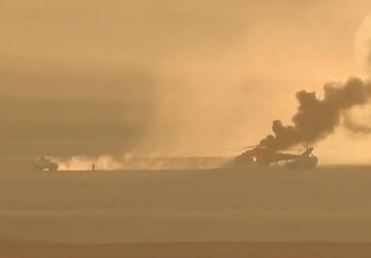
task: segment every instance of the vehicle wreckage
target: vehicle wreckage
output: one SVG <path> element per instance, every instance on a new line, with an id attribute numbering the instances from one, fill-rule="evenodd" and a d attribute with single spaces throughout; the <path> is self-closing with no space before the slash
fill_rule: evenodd
<path id="1" fill-rule="evenodd" d="M 318 163 L 318 159 L 313 153 L 313 147 L 304 146 L 306 147 L 305 151 L 300 154 L 295 154 L 278 151 L 273 150 L 263 145 L 258 145 L 254 146 L 251 146 L 243 153 L 235 158 L 235 164 L 238 166 L 267 166 L 284 162 L 284 166 L 290 169 L 308 169 L 316 167 Z"/>

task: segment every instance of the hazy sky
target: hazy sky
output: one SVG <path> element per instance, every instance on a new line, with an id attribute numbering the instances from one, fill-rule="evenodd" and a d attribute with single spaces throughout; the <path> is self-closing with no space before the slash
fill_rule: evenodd
<path id="1" fill-rule="evenodd" d="M 31 112 L 27 106 L 30 122 L 34 116 L 41 117 L 33 128 L 40 133 L 34 140 L 42 141 L 43 129 L 57 139 L 73 129 L 67 128 L 57 133 L 37 123 L 57 118 L 60 124 L 71 124 L 71 118 L 68 114 L 85 117 L 77 103 L 90 103 L 91 107 L 86 108 L 92 119 L 108 126 L 122 129 L 122 135 L 115 133 L 111 144 L 103 145 L 102 152 L 117 150 L 111 147 L 118 141 L 121 148 L 128 140 L 131 130 L 142 132 L 137 135 L 139 149 L 171 153 L 204 154 L 224 154 L 227 150 L 253 143 L 270 131 L 272 119 L 280 118 L 289 123 L 296 106 L 294 95 L 300 89 L 319 90 L 327 80 L 343 79 L 357 72 L 354 62 L 354 35 L 361 22 L 370 12 L 370 3 L 366 1 L 309 1 L 304 0 L 266 1 L 172 1 L 168 0 L 104 1 L 81 1 L 1 0 L 0 5 L 0 96 L 6 100 L 27 99 L 51 107 L 48 112 L 41 108 Z M 22 121 L 25 108 L 21 106 L 8 110 L 2 109 L 0 113 L 8 116 L 7 125 L 3 125 L 4 132 L 11 132 Z M 44 103 L 53 100 L 61 102 L 72 101 L 71 110 L 63 109 L 58 114 L 56 104 Z M 102 116 L 100 102 L 121 103 L 107 106 Z M 92 138 L 97 139 L 103 129 L 97 126 L 97 132 L 91 132 Z M 10 133 L 3 134 L 3 138 L 9 139 Z M 330 138 L 326 148 L 332 147 Z"/>

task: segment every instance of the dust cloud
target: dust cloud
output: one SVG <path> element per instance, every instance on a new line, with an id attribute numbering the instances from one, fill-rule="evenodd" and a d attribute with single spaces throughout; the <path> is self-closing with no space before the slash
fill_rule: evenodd
<path id="1" fill-rule="evenodd" d="M 75 156 L 67 158 L 51 157 L 51 159 L 59 165 L 59 171 L 100 171 L 129 170 L 159 170 L 174 169 L 172 170 L 181 169 L 211 169 L 219 167 L 226 162 L 226 158 L 210 157 L 165 157 L 155 154 L 143 156 L 135 153 L 125 153 L 125 154 L 113 156 L 109 154 L 101 155 L 97 157 L 79 156 Z"/>
<path id="2" fill-rule="evenodd" d="M 363 21 L 357 30 L 355 34 L 355 54 L 356 64 L 358 69 L 360 72 L 369 76 L 371 75 L 371 15 L 368 15 Z"/>
<path id="3" fill-rule="evenodd" d="M 4 147 L 0 152 L 5 155 L 38 155 L 75 157 L 64 167 L 90 167 L 91 163 L 113 163 L 107 167 L 116 167 L 117 158 L 84 158 L 104 154 L 123 156 L 132 152 L 137 158 L 145 156 L 153 157 L 228 156 L 238 155 L 235 150 L 258 141 L 270 132 L 270 122 L 278 117 L 287 122 L 295 111 L 295 99 L 291 96 L 299 89 L 306 89 L 310 92 L 318 91 L 323 82 L 330 78 L 342 79 L 352 74 L 354 32 L 364 17 L 367 0 L 356 5 L 350 1 L 305 2 L 299 4 L 294 1 L 219 1 L 188 1 L 181 4 L 166 0 L 162 2 L 162 8 L 150 1 L 137 1 L 129 5 L 123 2 L 116 2 L 103 8 L 98 0 L 87 5 L 82 1 L 65 1 L 57 4 L 33 3 L 21 0 L 16 3 L 11 1 L 6 3 L 0 12 L 5 22 L 0 31 L 3 36 L 0 65 L 1 86 L 0 98 L 7 99 L 0 113 L 3 120 L 0 139 Z M 367 25 L 362 25 L 356 37 L 364 43 L 363 30 L 367 35 Z"/>
<path id="4" fill-rule="evenodd" d="M 81 156 L 74 156 L 65 160 L 58 158 L 51 158 L 56 162 L 57 162 L 59 166 L 59 170 L 68 171 L 70 170 L 75 171 L 80 171 L 95 170 L 96 168 L 102 170 L 110 170 L 123 169 L 122 164 L 115 160 L 111 155 L 107 154 L 108 155 L 102 155 L 94 159 L 92 158 Z"/>

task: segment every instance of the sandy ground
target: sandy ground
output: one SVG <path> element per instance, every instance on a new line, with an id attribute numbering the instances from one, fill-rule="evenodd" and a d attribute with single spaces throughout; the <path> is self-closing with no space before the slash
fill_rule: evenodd
<path id="1" fill-rule="evenodd" d="M 273 243 L 268 244 L 289 253 L 299 245 L 304 253 L 312 249 L 308 243 L 314 244 L 325 253 L 329 250 L 342 250 L 342 244 L 334 244 L 340 242 L 348 242 L 349 251 L 360 252 L 359 255 L 346 257 L 361 257 L 363 251 L 370 253 L 368 244 L 355 244 L 371 241 L 371 167 L 361 166 L 321 167 L 315 170 L 303 171 L 291 171 L 283 169 L 209 170 L 115 171 L 42 173 L 33 171 L 27 158 L 2 158 L 0 162 L 0 230 L 0 251 L 11 257 L 13 251 L 20 251 L 13 257 L 23 257 L 21 252 L 56 252 L 61 249 L 67 252 L 87 252 L 87 245 L 97 252 L 124 252 L 129 249 L 138 251 L 138 258 L 143 250 L 154 248 L 160 252 L 167 248 L 174 250 L 193 249 L 196 257 L 207 245 L 199 242 L 219 242 L 211 245 L 217 251 L 220 247 L 226 252 L 242 251 L 234 257 L 260 249 L 255 242 L 287 242 L 277 246 Z M 175 242 L 193 242 L 191 246 L 168 244 Z M 244 242 L 237 251 L 230 242 Z M 46 249 L 38 249 L 32 245 L 48 245 Z M 144 248 L 134 244 L 148 243 Z M 319 243 L 335 243 L 324 247 Z M 256 257 L 282 257 L 265 255 Z M 322 256 L 327 257 L 344 257 L 340 256 Z M 303 241 L 307 244 L 296 244 Z"/>
<path id="2" fill-rule="evenodd" d="M 369 258 L 371 255 L 371 243 L 343 243 L 289 242 L 245 242 L 233 243 L 229 242 L 207 243 L 173 243 L 151 244 L 128 244 L 94 245 L 76 245 L 56 244 L 38 243 L 15 241 L 6 241 L 4 240 L 0 242 L 0 256 L 10 258 L 79 258 L 85 257 L 94 258 L 117 258 L 121 257 L 130 258 L 175 258 L 227 258 L 231 257 L 236 258 L 309 258 L 347 258 L 351 257 L 364 258 Z"/>

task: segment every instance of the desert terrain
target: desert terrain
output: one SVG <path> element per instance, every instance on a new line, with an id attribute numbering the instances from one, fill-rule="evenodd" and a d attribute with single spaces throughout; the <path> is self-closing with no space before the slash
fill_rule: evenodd
<path id="1" fill-rule="evenodd" d="M 1 241 L 2 255 L 9 258 L 22 258 L 31 257 L 44 258 L 53 257 L 57 258 L 74 257 L 105 257 L 109 258 L 122 257 L 138 258 L 151 257 L 156 257 L 171 258 L 175 257 L 184 258 L 190 257 L 205 258 L 243 257 L 272 258 L 295 258 L 299 257 L 304 258 L 346 258 L 351 257 L 366 258 L 370 257 L 371 248 L 369 243 L 340 243 L 306 242 L 229 242 L 165 243 L 130 244 L 80 245 L 75 245 L 11 241 Z"/>
<path id="2" fill-rule="evenodd" d="M 371 166 L 321 166 L 313 170 L 287 170 L 283 168 L 275 168 L 174 170 L 65 171 L 51 173 L 32 171 L 30 157 L 7 157 L 1 159 L 0 190 L 0 255 L 6 257 L 82 257 L 102 257 L 103 252 L 106 257 L 176 257 L 217 257 L 296 257 L 368 257 L 371 253 L 371 234 L 371 211 L 370 194 Z"/>
<path id="3" fill-rule="evenodd" d="M 0 0 L 0 258 L 276 258 L 371 258 L 371 164 L 370 153 L 371 131 L 371 26 L 370 0 L 280 1 L 143 0 L 127 1 L 70 0 L 58 1 Z M 290 170 L 280 167 L 254 167 L 282 161 L 282 152 L 302 153 L 313 148 L 320 165 L 314 170 Z M 42 155 L 58 160 L 60 170 L 55 172 L 35 171 L 31 162 Z M 226 167 L 220 157 L 242 157 L 254 166 L 249 168 Z"/>

